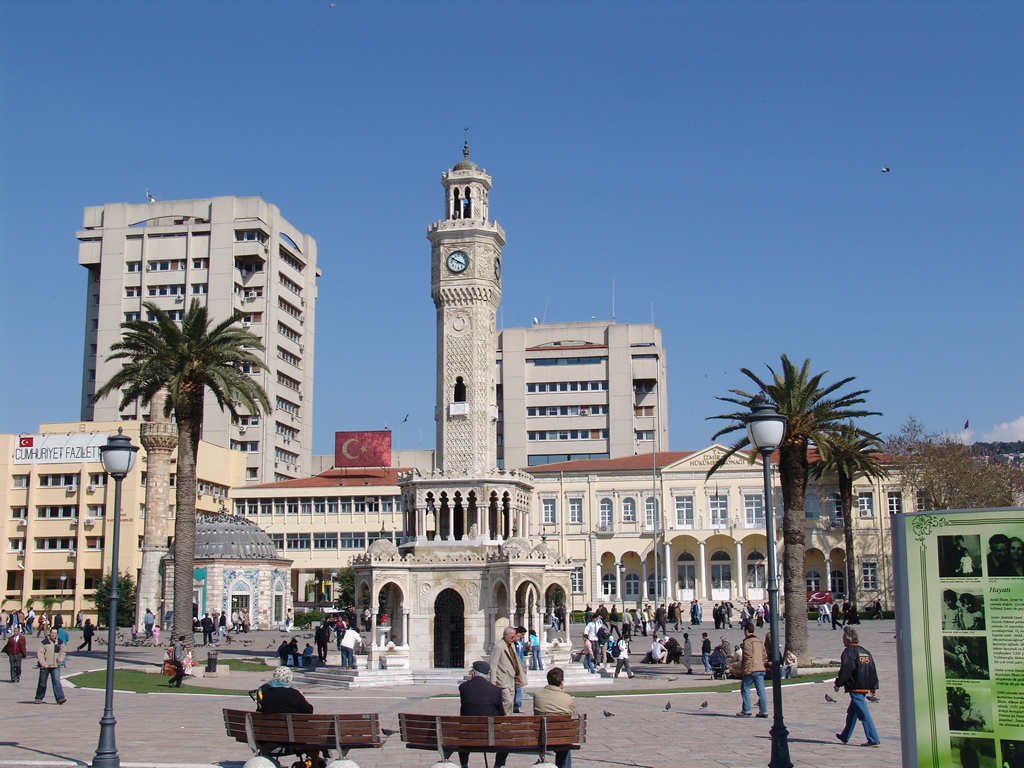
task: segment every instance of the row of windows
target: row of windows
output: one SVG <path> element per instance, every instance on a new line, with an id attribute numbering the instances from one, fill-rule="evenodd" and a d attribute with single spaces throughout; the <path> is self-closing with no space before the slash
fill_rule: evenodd
<path id="1" fill-rule="evenodd" d="M 81 476 L 77 473 L 63 473 L 61 474 L 46 474 L 37 476 L 40 488 L 77 487 Z M 30 476 L 26 474 L 12 475 L 12 488 L 17 489 L 28 489 Z M 89 473 L 89 486 L 102 487 L 107 484 L 107 473 Z"/>
<path id="2" fill-rule="evenodd" d="M 856 511 L 858 516 L 862 518 L 874 518 L 874 493 L 870 491 L 857 492 L 856 500 Z M 832 520 L 841 520 L 842 516 L 841 498 L 837 492 L 827 496 L 826 503 L 828 515 Z M 806 518 L 818 518 L 820 514 L 820 506 L 818 497 L 814 494 L 806 494 L 804 509 Z M 897 514 L 902 513 L 902 494 L 897 491 L 889 491 L 886 496 L 887 510 L 890 514 Z"/>
<path id="3" fill-rule="evenodd" d="M 236 242 L 254 241 L 266 244 L 268 240 L 268 235 L 260 230 L 236 230 L 235 233 Z"/>
<path id="4" fill-rule="evenodd" d="M 246 441 L 230 440 L 229 446 L 231 450 L 235 450 L 243 452 L 248 452 L 259 453 L 259 441 Z"/>
<path id="5" fill-rule="evenodd" d="M 528 466 L 540 466 L 553 463 L 570 461 L 583 460 L 606 459 L 610 458 L 610 454 L 606 453 L 580 453 L 576 454 L 533 454 L 528 456 Z M 504 459 L 499 459 L 499 463 L 503 463 Z"/>
<path id="6" fill-rule="evenodd" d="M 282 248 L 279 251 L 279 256 L 283 262 L 300 273 L 304 270 L 305 265 Z"/>
<path id="7" fill-rule="evenodd" d="M 301 296 L 302 290 L 302 286 L 301 286 L 279 272 L 279 282 L 287 289 L 297 295 Z"/>
<path id="8" fill-rule="evenodd" d="M 598 364 L 607 362 L 607 356 L 591 356 L 589 357 L 547 358 L 527 358 L 526 362 L 538 366 L 557 366 Z"/>
<path id="9" fill-rule="evenodd" d="M 281 347 L 277 347 L 277 357 L 282 360 L 296 367 L 301 367 L 302 359 L 298 356 L 288 351 Z"/>
<path id="10" fill-rule="evenodd" d="M 276 399 L 276 409 L 295 416 L 299 414 L 299 406 L 279 396 Z"/>
<path id="11" fill-rule="evenodd" d="M 354 497 L 324 497 L 302 498 L 248 499 L 235 501 L 235 514 L 240 515 L 265 515 L 352 514 L 402 512 L 401 496 L 368 497 L 356 496 Z"/>
<path id="12" fill-rule="evenodd" d="M 377 532 L 324 532 L 304 533 L 269 533 L 271 540 L 279 550 L 329 550 L 364 549 L 368 544 L 380 538 L 387 538 L 394 542 L 397 538 L 401 538 L 401 534 Z"/>
<path id="13" fill-rule="evenodd" d="M 606 405 L 583 405 L 581 406 L 561 406 L 531 407 L 527 409 L 527 415 L 531 417 L 570 416 L 607 415 L 610 408 Z"/>
<path id="14" fill-rule="evenodd" d="M 531 383 L 527 385 L 527 393 L 558 392 L 597 391 L 608 391 L 608 381 L 583 381 L 581 382 L 563 382 Z"/>
<path id="15" fill-rule="evenodd" d="M 593 430 L 567 430 L 545 431 L 528 431 L 528 441 L 549 440 L 574 440 L 607 439 L 609 435 L 609 429 L 595 429 Z"/>
<path id="16" fill-rule="evenodd" d="M 283 373 L 279 372 L 277 374 L 277 383 L 288 388 L 298 392 L 300 388 L 301 384 L 299 381 L 292 378 Z"/>
<path id="17" fill-rule="evenodd" d="M 281 448 L 275 448 L 275 460 L 281 462 L 292 464 L 299 464 L 299 455 Z"/>

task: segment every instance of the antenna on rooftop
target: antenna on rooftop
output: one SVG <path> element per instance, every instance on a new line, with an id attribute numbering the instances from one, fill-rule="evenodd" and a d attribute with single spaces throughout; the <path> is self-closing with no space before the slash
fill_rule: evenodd
<path id="1" fill-rule="evenodd" d="M 153 203 L 157 202 L 156 198 L 151 194 L 149 189 L 146 189 L 146 194 L 148 203 Z"/>

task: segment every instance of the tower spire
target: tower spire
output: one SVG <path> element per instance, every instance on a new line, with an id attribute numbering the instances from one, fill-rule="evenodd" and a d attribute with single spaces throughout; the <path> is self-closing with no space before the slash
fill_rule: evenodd
<path id="1" fill-rule="evenodd" d="M 465 136 L 464 145 L 463 151 L 464 159 L 468 160 L 469 156 L 468 138 L 468 134 L 469 126 L 464 127 Z"/>

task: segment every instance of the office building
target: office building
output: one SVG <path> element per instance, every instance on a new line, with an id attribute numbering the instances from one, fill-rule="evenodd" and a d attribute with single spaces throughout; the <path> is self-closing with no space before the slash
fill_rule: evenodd
<path id="1" fill-rule="evenodd" d="M 136 403 L 121 411 L 116 393 L 93 403 L 94 392 L 117 371 L 118 361 L 106 361 L 112 345 L 121 338 L 121 322 L 148 316 L 142 302 L 152 302 L 180 320 L 194 299 L 207 307 L 213 324 L 239 313 L 245 326 L 260 337 L 265 348 L 262 367 L 248 371 L 265 389 L 273 411 L 265 414 L 244 414 L 233 420 L 207 393 L 203 438 L 209 443 L 246 453 L 245 481 L 251 483 L 282 481 L 311 474 L 315 316 L 318 270 L 316 241 L 284 220 L 277 207 L 257 197 L 219 197 L 204 199 L 95 206 L 84 209 L 83 228 L 78 231 L 79 262 L 87 271 L 81 415 L 87 421 L 144 420 L 149 411 Z"/>

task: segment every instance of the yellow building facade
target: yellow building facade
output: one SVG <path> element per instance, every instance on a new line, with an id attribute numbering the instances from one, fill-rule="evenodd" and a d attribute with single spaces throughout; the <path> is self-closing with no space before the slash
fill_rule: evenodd
<path id="1" fill-rule="evenodd" d="M 0 435 L 0 509 L 4 534 L 0 551 L 0 568 L 4 576 L 1 604 L 4 610 L 34 607 L 37 612 L 52 600 L 52 607 L 72 619 L 79 611 L 96 621 L 97 610 L 89 598 L 105 573 L 110 571 L 112 548 L 109 540 L 113 526 L 114 482 L 104 473 L 98 448 L 120 427 L 139 449 L 135 466 L 122 483 L 119 569 L 136 577 L 141 566 L 143 529 L 146 511 L 147 456 L 138 436 L 142 422 L 136 421 L 45 423 L 34 434 Z M 229 488 L 245 485 L 245 454 L 202 442 L 199 449 L 197 511 L 216 513 L 226 508 Z M 173 489 L 172 506 L 167 522 L 168 536 L 173 533 Z M 161 615 L 163 606 L 151 606 L 156 615 Z M 172 486 L 175 475 L 172 464 Z"/>

